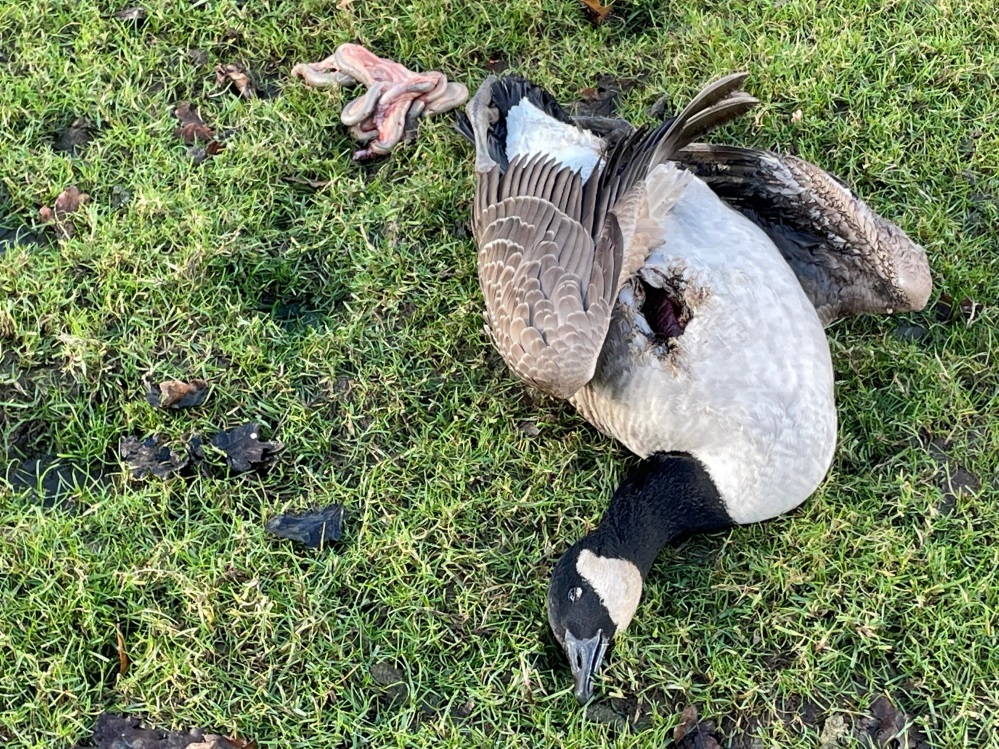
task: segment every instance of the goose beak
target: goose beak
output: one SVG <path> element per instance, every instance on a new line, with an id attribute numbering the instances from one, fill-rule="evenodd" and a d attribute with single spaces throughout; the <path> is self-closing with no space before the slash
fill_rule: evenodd
<path id="1" fill-rule="evenodd" d="M 567 630 L 565 634 L 565 651 L 568 658 L 575 682 L 574 693 L 576 698 L 580 705 L 585 705 L 591 698 L 593 694 L 593 680 L 605 654 L 608 643 L 601 630 L 593 638 L 585 639 L 577 639 Z"/>

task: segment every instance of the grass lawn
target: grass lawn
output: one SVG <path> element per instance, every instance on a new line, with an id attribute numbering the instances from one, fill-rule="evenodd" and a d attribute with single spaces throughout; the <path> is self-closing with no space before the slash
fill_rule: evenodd
<path id="1" fill-rule="evenodd" d="M 573 0 L 368 0 L 147 1 L 144 25 L 113 18 L 126 5 L 94 0 L 0 0 L 0 227 L 29 224 L 71 183 L 91 195 L 70 240 L 8 246 L 0 258 L 0 452 L 12 458 L 49 453 L 81 469 L 115 458 L 120 437 L 160 434 L 173 443 L 254 420 L 287 447 L 269 472 L 133 481 L 120 474 L 49 507 L 25 493 L 0 488 L 0 743 L 12 747 L 72 747 L 105 709 L 134 713 L 159 726 L 201 726 L 256 739 L 261 747 L 665 745 L 687 703 L 722 724 L 728 739 L 753 729 L 762 747 L 815 747 L 825 718 L 864 710 L 882 693 L 913 717 L 935 747 L 999 747 L 999 508 L 993 488 L 999 463 L 999 238 L 999 23 L 990 0 L 618 1 L 609 22 L 596 28 Z M 474 89 L 497 57 L 572 102 L 604 74 L 633 81 L 619 99 L 619 113 L 638 122 L 664 92 L 678 105 L 710 78 L 744 67 L 763 106 L 718 138 L 793 151 L 850 181 L 860 194 L 928 249 L 938 295 L 952 297 L 954 310 L 839 323 L 829 330 L 839 395 L 840 447 L 827 481 L 802 508 L 775 522 L 692 540 L 662 554 L 636 618 L 596 684 L 599 694 L 647 714 L 635 731 L 587 719 L 572 699 L 570 675 L 548 632 L 543 596 L 556 555 L 597 520 L 632 458 L 560 403 L 534 396 L 510 375 L 483 335 L 473 242 L 464 230 L 472 197 L 471 153 L 443 115 L 424 121 L 418 141 L 373 166 L 356 166 L 338 112 L 353 94 L 309 89 L 288 75 L 293 63 L 321 59 L 348 40 L 418 69 L 437 69 Z M 335 502 L 348 508 L 344 541 L 322 553 L 304 552 L 263 533 L 270 515 Z M 196 165 L 173 133 L 177 101 L 193 101 L 208 124 L 231 133 L 223 153 Z M 214 388 L 205 406 L 176 413 L 146 403 L 143 379 L 205 378 Z M 247 102 L 214 82 L 214 65 L 242 62 L 276 95 Z M 53 149 L 60 132 L 79 116 L 91 120 L 94 138 L 72 155 Z M 404 672 L 408 695 L 393 699 L 375 679 L 386 663 Z M 316 188 L 287 178 L 330 181 Z"/>

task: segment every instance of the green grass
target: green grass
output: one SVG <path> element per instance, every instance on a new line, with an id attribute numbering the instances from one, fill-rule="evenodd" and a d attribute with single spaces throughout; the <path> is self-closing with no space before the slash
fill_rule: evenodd
<path id="1" fill-rule="evenodd" d="M 92 0 L 0 1 L 0 225 L 27 224 L 70 183 L 91 194 L 74 239 L 48 246 L 11 248 L 0 259 L 0 430 L 3 450 L 50 451 L 79 466 L 101 461 L 128 434 L 183 438 L 256 419 L 288 448 L 265 476 L 129 482 L 73 493 L 70 509 L 44 509 L 28 497 L 0 489 L 0 743 L 13 747 L 72 747 L 104 709 L 134 712 L 159 725 L 203 726 L 255 738 L 265 747 L 414 746 L 661 746 L 688 702 L 716 719 L 763 716 L 762 746 L 815 747 L 818 737 L 771 718 L 789 701 L 804 697 L 836 710 L 864 709 L 875 694 L 890 693 L 939 747 L 999 746 L 999 512 L 991 486 L 999 463 L 999 370 L 995 351 L 999 289 L 999 23 L 988 0 L 623 2 L 610 24 L 594 29 L 571 0 L 365 2 L 340 11 L 336 1 L 148 2 L 149 20 L 139 29 L 110 17 L 124 6 Z M 830 329 L 841 415 L 839 454 L 827 481 L 801 509 L 778 521 L 686 542 L 657 563 L 635 622 L 612 655 L 597 689 L 656 703 L 648 728 L 633 733 L 586 721 L 571 697 L 569 675 L 546 629 L 543 592 L 556 554 L 595 522 L 631 459 L 560 403 L 534 398 L 509 375 L 482 335 L 473 241 L 455 230 L 471 211 L 470 153 L 443 116 L 424 122 L 419 140 L 376 167 L 356 167 L 338 116 L 345 94 L 310 90 L 287 76 L 293 62 L 323 58 L 342 41 L 360 41 L 379 53 L 477 85 L 493 52 L 570 102 L 605 72 L 639 82 L 621 98 L 621 113 L 636 120 L 664 92 L 677 104 L 713 76 L 744 67 L 763 106 L 723 134 L 735 142 L 794 151 L 851 181 L 862 195 L 926 246 L 939 290 L 984 303 L 972 324 L 938 321 L 932 310 L 902 319 L 927 329 L 918 342 L 898 340 L 894 318 L 842 322 Z M 349 508 L 345 541 L 323 554 L 303 553 L 263 535 L 262 522 L 273 513 L 330 502 Z M 209 125 L 234 132 L 224 153 L 196 167 L 174 136 L 173 106 L 192 99 Z M 144 401 L 142 378 L 203 377 L 215 388 L 205 407 L 177 414 L 155 410 Z M 215 86 L 212 65 L 236 61 L 275 80 L 281 95 L 248 103 Z M 942 467 L 919 439 L 923 431 L 950 441 L 951 460 L 977 475 L 983 488 L 946 505 L 940 487 Z M 405 669 L 412 697 L 403 707 L 387 705 L 368 669 L 383 660 Z M 51 149 L 55 134 L 80 115 L 96 123 L 99 135 L 74 158 Z M 321 191 L 284 181 L 289 175 L 332 181 Z M 119 631 L 131 666 L 118 674 Z M 208 52 L 208 67 L 190 61 L 191 47 Z M 132 199 L 111 207 L 123 187 Z M 518 428 L 535 421 L 539 437 Z"/>

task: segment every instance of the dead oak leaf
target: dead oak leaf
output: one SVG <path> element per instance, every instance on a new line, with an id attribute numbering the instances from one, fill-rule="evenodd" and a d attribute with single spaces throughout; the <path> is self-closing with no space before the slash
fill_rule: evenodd
<path id="1" fill-rule="evenodd" d="M 265 464 L 270 461 L 274 454 L 283 449 L 284 445 L 278 441 L 268 442 L 259 442 L 260 426 L 255 423 L 249 423 L 242 426 L 221 432 L 211 438 L 210 444 L 224 453 L 226 457 L 226 462 L 231 470 L 238 473 L 248 471 L 257 466 Z"/>
<path id="2" fill-rule="evenodd" d="M 243 99 L 253 99 L 256 95 L 256 91 L 253 83 L 247 71 L 241 66 L 237 64 L 231 64 L 221 65 L 215 67 L 216 79 L 216 84 L 221 85 L 230 84 L 238 93 Z"/>
<path id="3" fill-rule="evenodd" d="M 137 479 L 150 475 L 160 478 L 164 478 L 185 468 L 190 462 L 190 455 L 177 453 L 167 445 L 159 443 L 159 437 L 150 437 L 141 441 L 134 437 L 130 436 L 122 440 L 120 446 L 120 456 L 129 465 L 133 477 Z"/>
<path id="4" fill-rule="evenodd" d="M 667 749 L 720 749 L 720 745 L 715 736 L 715 725 L 713 721 L 703 721 L 699 720 L 698 712 L 695 706 L 690 705 L 683 710 L 680 717 L 681 723 L 674 728 L 673 742 L 667 745 Z"/>
<path id="5" fill-rule="evenodd" d="M 177 106 L 174 113 L 181 123 L 175 131 L 175 135 L 188 145 L 192 145 L 199 142 L 208 142 L 213 140 L 215 136 L 215 130 L 205 124 L 194 107 L 188 101 L 180 101 Z"/>
<path id="6" fill-rule="evenodd" d="M 195 379 L 188 382 L 177 380 L 168 380 L 155 385 L 149 385 L 149 390 L 146 395 L 146 400 L 152 405 L 159 408 L 180 409 L 201 406 L 208 397 L 208 384 L 203 380 Z"/>
<path id="7" fill-rule="evenodd" d="M 57 198 L 52 208 L 44 207 L 39 210 L 40 223 L 53 225 L 57 236 L 61 239 L 69 238 L 75 235 L 76 228 L 69 216 L 91 201 L 89 195 L 81 192 L 74 184 L 64 190 Z"/>
<path id="8" fill-rule="evenodd" d="M 585 7 L 590 11 L 594 25 L 599 25 L 604 22 L 612 10 L 613 2 L 604 5 L 600 0 L 580 0 Z"/>
<path id="9" fill-rule="evenodd" d="M 272 534 L 312 548 L 320 548 L 341 539 L 344 509 L 342 505 L 333 504 L 318 511 L 294 514 L 288 513 L 272 517 L 265 524 L 265 530 Z"/>

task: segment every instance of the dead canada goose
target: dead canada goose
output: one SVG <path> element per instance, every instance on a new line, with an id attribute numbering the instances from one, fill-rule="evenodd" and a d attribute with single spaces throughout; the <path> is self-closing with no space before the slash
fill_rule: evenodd
<path id="1" fill-rule="evenodd" d="M 569 549 L 557 563 L 548 593 L 549 624 L 570 661 L 580 702 L 592 696 L 592 679 L 613 636 L 626 628 L 638 606 L 643 582 L 662 546 L 680 534 L 769 519 L 796 507 L 814 491 L 827 472 L 835 447 L 836 421 L 831 360 L 823 326 L 840 315 L 920 309 L 927 301 L 931 284 L 925 252 L 825 172 L 799 159 L 754 150 L 691 145 L 702 133 L 748 110 L 756 101 L 739 89 L 745 76 L 737 73 L 707 86 L 679 116 L 650 131 L 628 133 L 611 148 L 599 136 L 576 126 L 549 94 L 521 78 L 486 79 L 458 126 L 476 145 L 474 225 L 486 321 L 493 342 L 508 365 L 524 381 L 556 397 L 567 398 L 589 422 L 645 459 L 619 487 L 600 526 Z"/>

